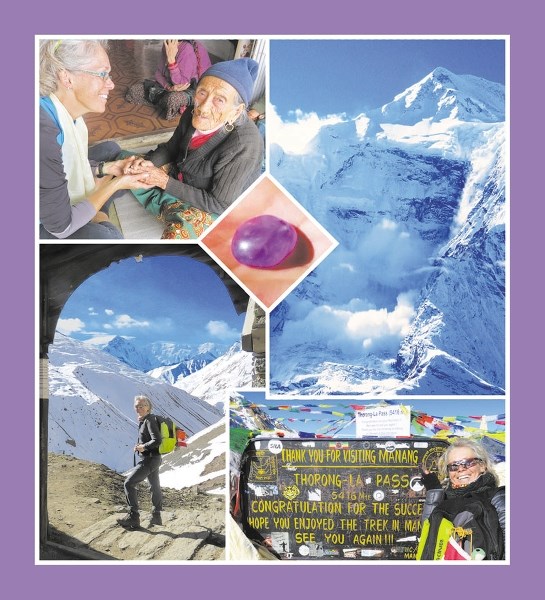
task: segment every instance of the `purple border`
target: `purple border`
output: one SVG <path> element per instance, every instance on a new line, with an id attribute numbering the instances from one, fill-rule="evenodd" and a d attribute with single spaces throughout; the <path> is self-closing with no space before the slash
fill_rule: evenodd
<path id="1" fill-rule="evenodd" d="M 20 598 L 39 596 L 85 600 L 119 595 L 140 597 L 173 588 L 182 598 L 192 594 L 207 597 L 251 594 L 263 598 L 292 595 L 296 592 L 318 592 L 319 597 L 354 594 L 384 598 L 396 593 L 457 598 L 485 592 L 497 598 L 511 598 L 518 587 L 531 590 L 539 575 L 537 544 L 542 524 L 525 522 L 520 515 L 533 509 L 528 504 L 529 491 L 535 489 L 526 476 L 525 497 L 511 491 L 511 566 L 465 566 L 463 572 L 446 571 L 444 566 L 338 565 L 318 569 L 321 565 L 192 565 L 175 567 L 122 565 L 34 566 L 34 450 L 24 429 L 34 423 L 35 383 L 29 372 L 35 373 L 34 243 L 23 234 L 25 225 L 34 234 L 34 218 L 29 224 L 17 208 L 34 204 L 33 150 L 30 142 L 34 137 L 34 34 L 69 34 L 132 35 L 173 34 L 172 23 L 180 23 L 179 29 L 202 35 L 220 34 L 327 35 L 399 34 L 511 35 L 511 197 L 517 202 L 511 216 L 511 295 L 512 333 L 511 382 L 512 406 L 524 403 L 525 408 L 512 410 L 511 427 L 512 491 L 521 488 L 526 466 L 537 462 L 537 432 L 522 424 L 541 414 L 532 415 L 531 400 L 541 401 L 532 388 L 531 374 L 538 370 L 538 353 L 527 333 L 542 330 L 528 318 L 540 308 L 530 301 L 537 295 L 526 282 L 541 280 L 540 271 L 531 272 L 531 257 L 538 251 L 529 243 L 544 211 L 541 187 L 532 185 L 532 174 L 538 171 L 538 139 L 541 116 L 532 117 L 532 104 L 543 97 L 541 32 L 536 8 L 526 8 L 522 2 L 503 6 L 491 0 L 460 0 L 454 4 L 422 0 L 366 4 L 355 0 L 321 4 L 278 0 L 268 5 L 240 5 L 212 0 L 201 3 L 155 6 L 151 10 L 142 6 L 99 1 L 87 7 L 63 0 L 52 6 L 14 5 L 10 11 L 2 41 L 5 62 L 3 103 L 8 134 L 3 137 L 5 177 L 11 194 L 4 196 L 8 224 L 3 258 L 4 290 L 14 290 L 9 296 L 2 294 L 7 322 L 3 348 L 8 357 L 3 376 L 8 388 L 3 400 L 17 411 L 10 416 L 8 440 L 2 439 L 3 451 L 8 457 L 8 477 L 4 476 L 2 501 L 5 589 L 16 589 Z"/>

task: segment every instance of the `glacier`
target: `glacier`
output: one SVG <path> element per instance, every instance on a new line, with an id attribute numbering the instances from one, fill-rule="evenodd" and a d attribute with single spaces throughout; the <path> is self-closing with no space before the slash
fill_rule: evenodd
<path id="1" fill-rule="evenodd" d="M 296 154 L 283 149 L 281 138 L 271 131 L 270 172 L 339 242 L 339 246 L 269 315 L 269 390 L 270 396 L 323 396 L 392 397 L 409 394 L 426 396 L 505 395 L 506 382 L 506 183 L 507 151 L 504 85 L 470 75 L 457 75 L 439 67 L 380 108 L 323 127 L 303 151 Z"/>

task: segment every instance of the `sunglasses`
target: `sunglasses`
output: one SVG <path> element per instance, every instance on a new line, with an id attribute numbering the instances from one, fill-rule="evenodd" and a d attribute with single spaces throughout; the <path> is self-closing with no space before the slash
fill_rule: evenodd
<path id="1" fill-rule="evenodd" d="M 468 469 L 483 461 L 479 458 L 475 457 L 468 459 L 464 459 L 447 464 L 447 470 L 450 472 L 457 472 L 460 468 L 464 469 Z"/>

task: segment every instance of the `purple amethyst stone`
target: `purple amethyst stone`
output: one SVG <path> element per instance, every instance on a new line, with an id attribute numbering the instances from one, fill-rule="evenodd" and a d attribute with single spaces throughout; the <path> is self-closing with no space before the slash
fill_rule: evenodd
<path id="1" fill-rule="evenodd" d="M 292 253 L 297 243 L 297 231 L 292 225 L 281 219 L 271 215 L 262 215 L 250 219 L 244 222 L 237 228 L 231 243 L 231 250 L 233 255 L 238 262 L 244 265 L 257 268 L 268 268 L 278 265 Z"/>

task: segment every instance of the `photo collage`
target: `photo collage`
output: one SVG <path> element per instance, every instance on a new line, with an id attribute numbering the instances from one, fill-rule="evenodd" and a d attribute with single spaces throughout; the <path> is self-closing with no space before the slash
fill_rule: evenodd
<path id="1" fill-rule="evenodd" d="M 168 39 L 164 36 L 40 36 L 35 37 L 36 75 L 39 99 L 35 117 L 38 223 L 36 227 L 39 398 L 37 402 L 36 562 L 42 564 L 233 564 L 449 564 L 509 560 L 509 56 L 509 36 L 316 36 L 200 36 L 194 39 Z"/>

